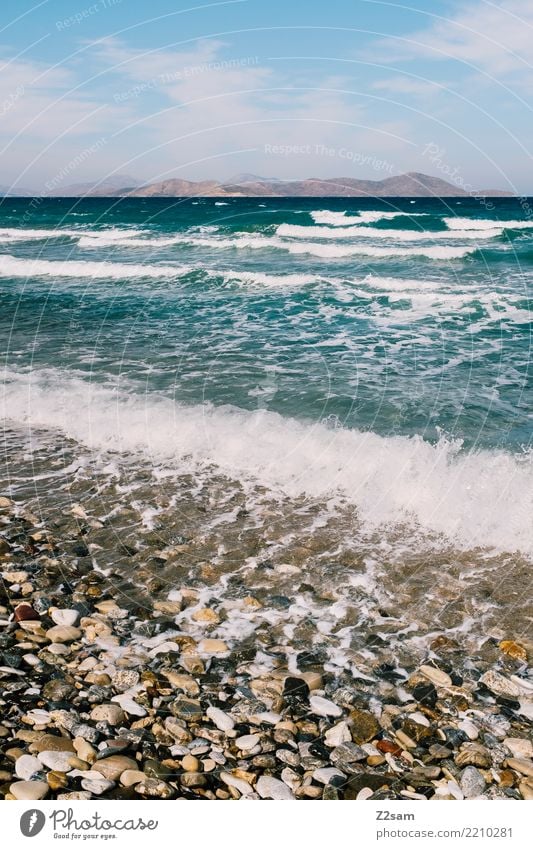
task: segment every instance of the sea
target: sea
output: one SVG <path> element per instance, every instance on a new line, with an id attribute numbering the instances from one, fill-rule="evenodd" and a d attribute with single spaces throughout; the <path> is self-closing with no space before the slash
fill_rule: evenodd
<path id="1" fill-rule="evenodd" d="M 168 596 L 187 580 L 202 588 L 206 598 L 264 594 L 265 628 L 277 629 L 275 639 L 313 642 L 318 634 L 327 643 L 330 663 L 340 663 L 349 647 L 349 629 L 401 616 L 407 641 L 422 630 L 461 634 L 463 639 L 524 632 L 529 624 L 527 589 L 533 552 L 532 376 L 533 202 L 516 198 L 319 198 L 4 198 L 0 204 L 1 492 L 50 527 L 69 510 L 93 523 L 100 536 L 91 549 L 94 569 L 120 574 L 134 551 L 139 583 L 155 576 L 157 590 Z M 228 620 L 219 635 L 230 640 L 257 627 L 243 616 Z"/>

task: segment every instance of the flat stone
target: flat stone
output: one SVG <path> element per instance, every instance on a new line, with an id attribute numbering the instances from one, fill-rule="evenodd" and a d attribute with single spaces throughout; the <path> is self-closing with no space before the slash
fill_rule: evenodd
<path id="1" fill-rule="evenodd" d="M 437 668 L 429 665 L 422 665 L 419 670 L 420 673 L 435 686 L 448 688 L 452 686 L 452 679 L 448 674 Z"/>
<path id="2" fill-rule="evenodd" d="M 130 787 L 135 785 L 148 778 L 145 773 L 136 769 L 126 769 L 120 776 L 120 783 L 126 787 Z"/>
<path id="3" fill-rule="evenodd" d="M 200 641 L 198 648 L 199 652 L 203 654 L 214 654 L 229 652 L 229 647 L 224 641 L 216 639 L 209 639 L 207 638 Z"/>
<path id="4" fill-rule="evenodd" d="M 178 697 L 170 705 L 171 712 L 177 717 L 186 721 L 198 720 L 202 718 L 203 712 L 200 701 L 186 698 L 184 697 Z"/>
<path id="5" fill-rule="evenodd" d="M 460 787 L 463 794 L 466 799 L 472 799 L 481 796 L 485 788 L 486 784 L 485 780 L 479 770 L 472 766 L 467 766 L 463 772 L 460 781 Z"/>
<path id="6" fill-rule="evenodd" d="M 227 772 L 220 772 L 220 779 L 228 786 L 234 788 L 245 797 L 250 795 L 254 792 L 252 786 L 244 780 Z"/>
<path id="7" fill-rule="evenodd" d="M 516 700 L 522 693 L 521 688 L 509 679 L 493 670 L 489 670 L 480 678 L 480 682 L 484 684 L 489 690 L 497 695 Z"/>
<path id="8" fill-rule="evenodd" d="M 342 708 L 326 698 L 319 696 L 311 696 L 309 701 L 312 713 L 318 716 L 327 717 L 337 717 L 342 716 Z"/>
<path id="9" fill-rule="evenodd" d="M 79 612 L 74 609 L 65 609 L 53 608 L 50 614 L 52 619 L 57 626 L 74 626 L 79 618 Z"/>
<path id="10" fill-rule="evenodd" d="M 329 784 L 332 779 L 337 777 L 343 780 L 346 780 L 346 776 L 339 770 L 335 768 L 326 767 L 322 768 L 317 768 L 313 773 L 313 779 L 320 783 L 325 785 Z"/>
<path id="11" fill-rule="evenodd" d="M 112 697 L 112 702 L 120 705 L 124 712 L 132 716 L 143 717 L 147 715 L 147 711 L 143 706 L 138 704 L 132 697 L 125 693 L 120 694 Z"/>
<path id="12" fill-rule="evenodd" d="M 349 723 L 353 741 L 359 745 L 370 742 L 377 735 L 380 730 L 379 724 L 375 716 L 367 711 L 353 710 L 350 714 L 350 721 Z"/>
<path id="13" fill-rule="evenodd" d="M 42 769 L 42 765 L 40 761 L 31 755 L 24 754 L 17 759 L 15 766 L 15 772 L 18 778 L 28 781 L 34 774 Z"/>
<path id="14" fill-rule="evenodd" d="M 226 731 L 233 729 L 235 722 L 229 714 L 216 707 L 211 706 L 206 710 L 206 714 L 212 721 L 219 730 Z"/>
<path id="15" fill-rule="evenodd" d="M 256 785 L 257 792 L 262 799 L 283 800 L 292 800 L 295 798 L 293 793 L 289 787 L 283 782 L 273 777 L 261 775 L 259 778 Z"/>
<path id="16" fill-rule="evenodd" d="M 533 777 L 533 761 L 525 758 L 514 758 L 507 758 L 507 767 L 516 771 L 527 777 Z"/>
<path id="17" fill-rule="evenodd" d="M 125 716 L 124 712 L 120 706 L 112 703 L 98 705 L 92 709 L 90 716 L 94 721 L 104 721 L 114 726 L 124 722 Z"/>
<path id="18" fill-rule="evenodd" d="M 115 785 L 114 781 L 109 780 L 103 777 L 97 777 L 95 772 L 95 777 L 91 779 L 89 778 L 83 778 L 81 781 L 81 785 L 84 790 L 86 790 L 95 795 L 101 795 L 114 787 Z"/>
<path id="19" fill-rule="evenodd" d="M 64 751 L 74 753 L 74 748 L 72 740 L 69 738 L 61 736 L 56 736 L 49 734 L 43 734 L 30 744 L 30 751 L 38 753 L 46 751 Z"/>
<path id="20" fill-rule="evenodd" d="M 260 738 L 258 734 L 250 734 L 248 735 L 244 735 L 235 739 L 235 743 L 240 750 L 244 751 L 248 751 L 254 748 L 259 744 Z"/>
<path id="21" fill-rule="evenodd" d="M 38 800 L 42 799 L 48 794 L 49 787 L 46 781 L 18 781 L 10 785 L 9 792 L 18 800 Z"/>
<path id="22" fill-rule="evenodd" d="M 119 779 L 123 772 L 127 770 L 134 771 L 138 769 L 138 765 L 136 761 L 124 755 L 116 754 L 118 755 L 112 755 L 106 758 L 100 759 L 93 765 L 92 770 L 100 773 L 103 777 L 112 781 Z"/>
<path id="23" fill-rule="evenodd" d="M 81 630 L 73 626 L 57 625 L 47 630 L 46 637 L 53 643 L 64 643 L 71 642 L 80 638 L 82 634 Z"/>
<path id="24" fill-rule="evenodd" d="M 74 768 L 81 768 L 84 764 L 72 753 L 68 751 L 62 751 L 44 750 L 39 753 L 38 758 L 40 762 L 50 769 L 55 771 L 66 772 Z"/>
<path id="25" fill-rule="evenodd" d="M 530 739 L 522 738 L 510 738 L 508 737 L 503 740 L 504 744 L 509 750 L 514 758 L 533 758 L 533 744 Z"/>

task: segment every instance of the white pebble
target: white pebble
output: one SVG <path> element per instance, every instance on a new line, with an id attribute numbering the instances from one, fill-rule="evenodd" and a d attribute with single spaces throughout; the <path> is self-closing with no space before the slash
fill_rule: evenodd
<path id="1" fill-rule="evenodd" d="M 40 761 L 35 757 L 25 754 L 18 758 L 15 765 L 15 772 L 18 777 L 23 780 L 29 780 L 37 772 L 41 770 L 42 766 Z"/>
<path id="2" fill-rule="evenodd" d="M 54 608 L 51 612 L 51 618 L 57 625 L 64 626 L 71 626 L 75 625 L 79 618 L 79 612 L 74 609 L 66 609 Z"/>
<path id="3" fill-rule="evenodd" d="M 294 795 L 288 786 L 281 781 L 273 777 L 262 775 L 257 782 L 256 789 L 259 795 L 262 799 L 285 800 L 290 800 L 294 799 Z"/>
<path id="4" fill-rule="evenodd" d="M 334 717 L 342 715 L 342 709 L 331 701 L 319 696 L 312 696 L 310 699 L 310 704 L 312 712 L 316 715 L 325 717 L 332 716 Z"/>
<path id="5" fill-rule="evenodd" d="M 218 708 L 211 706 L 207 709 L 206 714 L 213 722 L 219 730 L 226 731 L 233 729 L 235 722 L 231 716 Z"/>

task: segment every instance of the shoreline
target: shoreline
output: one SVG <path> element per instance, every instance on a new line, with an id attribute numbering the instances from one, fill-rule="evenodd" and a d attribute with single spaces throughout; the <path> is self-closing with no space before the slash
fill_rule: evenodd
<path id="1" fill-rule="evenodd" d="M 508 633 L 505 640 L 487 640 L 487 653 L 471 658 L 457 640 L 442 634 L 429 641 L 421 659 L 404 653 L 397 665 L 386 663 L 386 630 L 366 637 L 372 675 L 336 671 L 311 644 L 308 652 L 269 642 L 269 628 L 225 640 L 214 632 L 227 615 L 223 604 L 206 603 L 201 581 L 177 576 L 171 593 L 157 577 L 156 560 L 145 588 L 151 603 L 139 603 L 132 576 L 92 568 L 89 549 L 103 527 L 80 503 L 72 505 L 67 533 L 64 519 L 54 528 L 5 497 L 0 500 L 0 564 L 3 580 L 0 591 L 0 691 L 4 708 L 0 729 L 0 792 L 5 799 L 237 799 L 241 797 L 272 799 L 533 799 L 533 748 L 529 738 L 533 681 L 527 677 L 528 647 Z M 265 602 L 241 585 L 235 602 L 252 622 Z M 119 555 L 124 545 L 118 536 L 106 555 Z M 279 596 L 281 610 L 295 600 Z M 208 581 L 208 563 L 199 572 Z M 182 615 L 189 610 L 192 629 Z"/>

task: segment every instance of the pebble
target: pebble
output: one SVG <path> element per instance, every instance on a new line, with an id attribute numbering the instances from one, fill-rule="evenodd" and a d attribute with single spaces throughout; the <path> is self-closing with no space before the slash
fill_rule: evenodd
<path id="1" fill-rule="evenodd" d="M 29 781 L 19 781 L 10 785 L 9 792 L 18 800 L 38 800 L 42 799 L 48 794 L 49 787 L 46 781 Z"/>
<path id="2" fill-rule="evenodd" d="M 102 704 L 98 705 L 92 709 L 90 716 L 93 720 L 106 722 L 113 726 L 119 725 L 121 723 L 125 721 L 125 715 L 123 709 L 117 704 L 109 703 L 111 704 Z"/>
<path id="3" fill-rule="evenodd" d="M 23 754 L 17 760 L 15 766 L 15 772 L 18 777 L 23 780 L 29 780 L 34 774 L 42 769 L 42 764 L 37 758 L 31 755 Z"/>
<path id="4" fill-rule="evenodd" d="M 138 794 L 154 798 L 170 799 L 174 794 L 172 788 L 165 781 L 159 780 L 156 778 L 146 778 L 133 787 Z"/>
<path id="5" fill-rule="evenodd" d="M 533 761 L 525 758 L 517 758 L 513 757 L 507 759 L 507 766 L 512 769 L 528 777 L 533 777 Z"/>
<path id="6" fill-rule="evenodd" d="M 207 638 L 200 641 L 198 648 L 199 652 L 203 654 L 215 654 L 224 653 L 229 650 L 228 645 L 224 641 L 216 639 L 209 639 Z"/>
<path id="7" fill-rule="evenodd" d="M 112 702 L 118 703 L 124 712 L 130 715 L 140 717 L 145 717 L 147 714 L 147 710 L 127 694 L 123 693 L 112 697 Z"/>
<path id="8" fill-rule="evenodd" d="M 376 736 L 380 729 L 379 723 L 374 715 L 366 711 L 354 710 L 350 713 L 350 728 L 353 741 L 360 745 L 371 741 Z"/>
<path id="9" fill-rule="evenodd" d="M 79 612 L 74 609 L 69 609 L 51 608 L 50 615 L 54 623 L 59 626 L 74 626 L 77 622 L 79 618 Z"/>
<path id="10" fill-rule="evenodd" d="M 91 769 L 97 772 L 105 778 L 114 781 L 119 778 L 125 770 L 137 770 L 138 766 L 137 762 L 131 758 L 123 755 L 117 754 L 98 760 Z"/>
<path id="11" fill-rule="evenodd" d="M 49 641 L 53 643 L 65 643 L 74 641 L 79 639 L 82 634 L 81 630 L 73 626 L 60 625 L 56 625 L 46 631 L 46 636 Z"/>
<path id="12" fill-rule="evenodd" d="M 464 719 L 459 723 L 458 728 L 464 732 L 468 736 L 470 740 L 476 740 L 479 736 L 479 729 L 472 721 L 468 719 Z"/>
<path id="13" fill-rule="evenodd" d="M 518 758 L 533 758 L 533 744 L 531 740 L 524 738 L 505 738 L 503 741 L 505 746 L 511 751 L 513 757 Z"/>
<path id="14" fill-rule="evenodd" d="M 528 779 L 519 783 L 519 790 L 524 800 L 533 800 L 533 782 Z"/>
<path id="15" fill-rule="evenodd" d="M 341 708 L 333 702 L 320 696 L 311 696 L 309 701 L 312 713 L 319 716 L 326 717 L 332 716 L 333 717 L 337 717 L 342 715 L 342 708 Z"/>
<path id="16" fill-rule="evenodd" d="M 324 738 L 326 746 L 333 747 L 331 748 L 337 747 L 346 742 L 350 742 L 352 738 L 348 724 L 344 721 L 337 724 L 327 731 Z"/>
<path id="17" fill-rule="evenodd" d="M 115 786 L 115 782 L 102 777 L 97 777 L 96 772 L 94 778 L 83 778 L 81 781 L 81 785 L 83 789 L 88 791 L 93 794 L 97 795 L 101 795 Z"/>
<path id="18" fill-rule="evenodd" d="M 256 788 L 257 792 L 262 799 L 283 800 L 291 800 L 295 798 L 293 793 L 289 787 L 283 782 L 273 777 L 262 775 L 257 781 Z"/>
<path id="19" fill-rule="evenodd" d="M 186 698 L 184 697 L 177 697 L 171 705 L 171 710 L 174 715 L 183 720 L 190 721 L 202 719 L 203 712 L 200 701 Z"/>
<path id="20" fill-rule="evenodd" d="M 461 744 L 459 753 L 455 756 L 455 763 L 460 767 L 470 765 L 485 768 L 490 766 L 492 761 L 489 751 L 483 746 L 475 742 Z"/>
<path id="21" fill-rule="evenodd" d="M 221 772 L 220 777 L 223 782 L 230 787 L 232 787 L 239 791 L 243 796 L 248 796 L 253 793 L 253 789 L 251 785 L 243 779 L 237 777 L 227 772 Z"/>
<path id="22" fill-rule="evenodd" d="M 346 775 L 336 768 L 325 767 L 316 769 L 313 773 L 313 779 L 325 785 L 329 784 L 332 779 L 337 777 L 342 780 L 346 780 Z"/>
<path id="23" fill-rule="evenodd" d="M 441 687 L 448 688 L 452 686 L 452 679 L 448 674 L 435 667 L 427 665 L 422 665 L 419 671 L 424 677 L 437 687 Z"/>
<path id="24" fill-rule="evenodd" d="M 259 742 L 260 738 L 258 734 L 251 734 L 247 735 L 244 735 L 235 739 L 235 743 L 238 748 L 243 751 L 247 751 L 251 750 L 255 748 Z"/>
<path id="25" fill-rule="evenodd" d="M 66 772 L 74 768 L 83 768 L 83 763 L 73 753 L 66 751 L 60 751 L 46 750 L 39 753 L 38 757 L 39 761 L 50 769 L 55 771 Z"/>
<path id="26" fill-rule="evenodd" d="M 480 681 L 482 683 L 490 690 L 497 695 L 513 699 L 517 699 L 521 694 L 521 689 L 512 681 L 493 670 L 489 670 L 485 674 L 481 676 Z"/>
<path id="27" fill-rule="evenodd" d="M 466 799 L 472 799 L 481 796 L 485 788 L 486 784 L 485 780 L 481 773 L 473 766 L 467 766 L 462 773 L 460 781 L 460 787 L 463 794 Z"/>
<path id="28" fill-rule="evenodd" d="M 226 731 L 232 730 L 235 724 L 234 719 L 227 713 L 216 707 L 211 706 L 206 710 L 206 714 L 212 721 L 219 730 Z"/>
<path id="29" fill-rule="evenodd" d="M 193 773 L 198 772 L 200 767 L 200 763 L 198 759 L 191 755 L 186 755 L 182 760 L 182 766 L 185 771 Z"/>
<path id="30" fill-rule="evenodd" d="M 126 769 L 120 776 L 120 782 L 123 786 L 128 787 L 133 786 L 146 779 L 147 777 L 145 773 L 136 769 Z"/>

